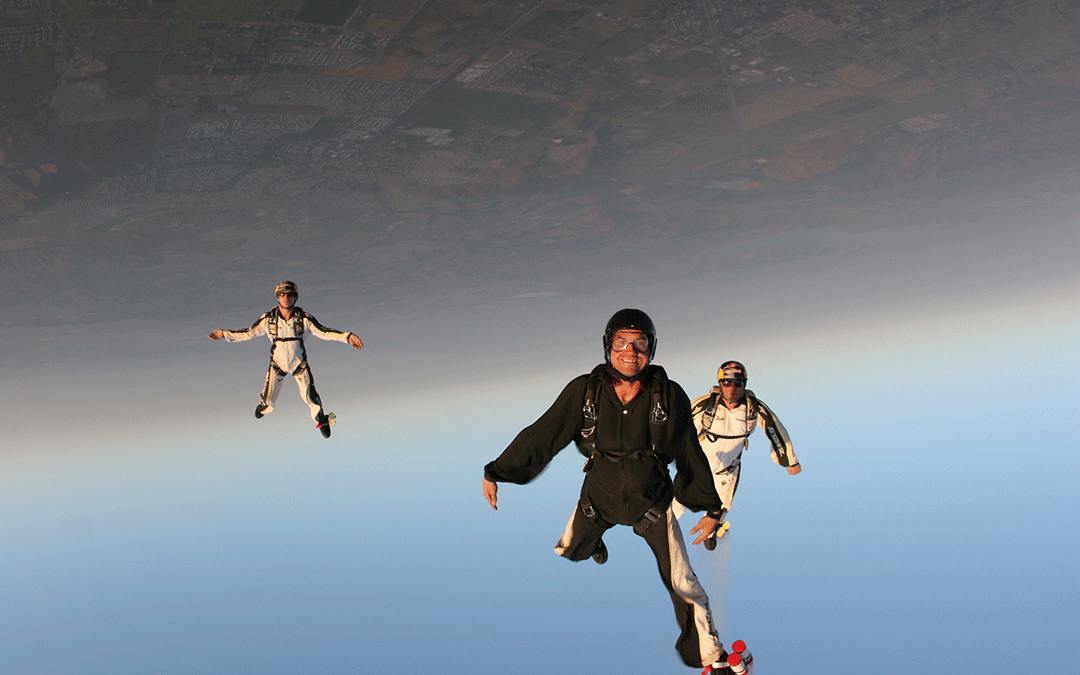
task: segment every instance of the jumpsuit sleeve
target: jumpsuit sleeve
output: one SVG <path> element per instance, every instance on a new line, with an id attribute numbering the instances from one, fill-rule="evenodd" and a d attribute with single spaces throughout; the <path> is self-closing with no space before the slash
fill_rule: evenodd
<path id="1" fill-rule="evenodd" d="M 222 333 L 227 342 L 235 342 L 246 341 L 258 336 L 268 335 L 267 320 L 270 313 L 265 313 L 258 318 L 249 328 L 234 331 L 230 330 L 223 330 Z"/>
<path id="2" fill-rule="evenodd" d="M 756 399 L 763 429 L 770 441 L 772 458 L 775 463 L 784 467 L 789 467 L 799 463 L 794 452 L 793 445 L 786 430 L 777 417 L 763 401 Z"/>
<path id="3" fill-rule="evenodd" d="M 522 430 L 498 458 L 486 465 L 484 469 L 485 478 L 490 481 L 526 484 L 538 476 L 557 453 L 571 443 L 582 428 L 583 420 L 582 409 L 588 375 L 582 375 L 570 382 L 551 406 L 536 422 Z"/>
<path id="4" fill-rule="evenodd" d="M 691 422 L 691 405 L 687 396 L 680 386 L 671 382 L 671 422 L 673 429 L 672 446 L 676 470 L 674 481 L 675 496 L 678 501 L 692 511 L 706 511 L 710 513 L 717 513 L 725 506 L 716 491 L 708 460 L 699 443 L 695 427 Z"/>
<path id="5" fill-rule="evenodd" d="M 325 340 L 347 343 L 349 338 L 352 333 L 344 331 L 340 331 L 326 327 L 320 323 L 310 314 L 304 313 L 304 322 L 305 328 L 318 338 Z"/>

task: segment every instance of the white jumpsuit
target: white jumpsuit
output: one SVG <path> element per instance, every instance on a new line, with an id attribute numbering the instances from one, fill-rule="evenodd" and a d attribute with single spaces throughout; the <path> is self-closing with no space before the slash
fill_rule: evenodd
<path id="1" fill-rule="evenodd" d="M 798 463 L 789 435 L 774 413 L 749 390 L 745 390 L 745 398 L 733 409 L 728 409 L 722 404 L 720 388 L 714 385 L 710 393 L 692 400 L 692 414 L 700 444 L 709 462 L 717 492 L 724 504 L 724 514 L 730 511 L 739 479 L 742 453 L 747 446 L 749 436 L 758 425 L 760 421 L 770 441 L 773 461 L 780 466 L 789 467 Z M 676 501 L 673 506 L 677 518 L 686 510 Z"/>
<path id="2" fill-rule="evenodd" d="M 223 336 L 229 342 L 245 341 L 264 334 L 271 340 L 271 359 L 260 401 L 264 414 L 271 412 L 279 392 L 280 384 L 286 375 L 291 374 L 296 378 L 302 400 L 310 407 L 312 419 L 317 421 L 322 409 L 321 400 L 315 387 L 313 376 L 308 365 L 303 336 L 307 331 L 321 339 L 348 343 L 351 333 L 330 329 L 320 324 L 315 318 L 298 307 L 294 307 L 290 320 L 283 319 L 275 308 L 265 313 L 248 329 L 235 331 L 223 330 Z"/>

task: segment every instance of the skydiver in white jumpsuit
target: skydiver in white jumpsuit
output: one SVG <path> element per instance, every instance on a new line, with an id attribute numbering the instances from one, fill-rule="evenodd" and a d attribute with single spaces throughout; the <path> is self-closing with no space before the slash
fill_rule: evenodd
<path id="1" fill-rule="evenodd" d="M 364 346 L 356 334 L 327 328 L 319 323 L 314 317 L 295 306 L 298 296 L 298 288 L 293 281 L 283 281 L 276 286 L 277 307 L 265 313 L 248 329 L 233 331 L 216 329 L 207 335 L 212 339 L 225 339 L 229 342 L 246 341 L 260 335 L 266 335 L 272 343 L 270 363 L 260 401 L 255 410 L 255 417 L 259 419 L 273 410 L 282 380 L 290 373 L 294 376 L 299 387 L 301 397 L 310 409 L 312 418 L 320 432 L 326 438 L 330 437 L 330 421 L 323 409 L 308 362 L 303 340 L 304 333 L 308 332 L 322 339 L 347 343 L 358 350 Z"/>
<path id="2" fill-rule="evenodd" d="M 723 521 L 730 510 L 739 479 L 742 454 L 748 443 L 748 437 L 761 422 L 770 441 L 773 462 L 787 468 L 789 474 L 795 475 L 801 472 L 789 435 L 774 413 L 752 391 L 745 389 L 747 375 L 745 366 L 738 361 L 727 361 L 720 366 L 717 374 L 718 384 L 707 394 L 692 400 L 692 414 L 701 447 L 709 461 L 716 489 L 725 506 L 720 517 Z M 715 550 L 717 538 L 722 537 L 729 527 L 727 522 L 722 522 L 715 535 L 704 542 L 706 549 Z M 677 518 L 685 509 L 677 501 L 672 505 Z"/>

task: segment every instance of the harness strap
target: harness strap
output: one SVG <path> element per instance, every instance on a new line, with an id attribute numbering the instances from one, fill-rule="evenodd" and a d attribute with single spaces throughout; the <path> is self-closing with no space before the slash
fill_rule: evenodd
<path id="1" fill-rule="evenodd" d="M 668 415 L 661 402 L 659 379 L 654 377 L 652 389 L 652 404 L 649 427 L 650 439 L 650 446 L 653 454 L 658 453 L 657 443 L 657 439 L 660 438 L 668 420 Z"/>
<path id="2" fill-rule="evenodd" d="M 701 421 L 702 430 L 699 435 L 699 440 L 704 439 L 714 442 L 720 439 L 734 439 L 747 438 L 751 435 L 749 429 L 742 435 L 728 435 L 716 434 L 711 431 L 711 426 L 714 422 L 720 399 L 720 393 L 714 390 L 711 395 L 708 404 L 704 410 Z M 748 391 L 745 396 L 747 409 L 745 422 L 748 428 L 750 422 L 758 418 L 758 404 L 756 398 Z"/>
<path id="3" fill-rule="evenodd" d="M 596 450 L 596 429 L 598 417 L 597 410 L 599 387 L 602 379 L 594 373 L 587 382 L 583 406 L 583 427 L 580 434 L 579 449 L 587 457 L 583 467 L 583 472 L 587 472 L 592 467 Z"/>
<path id="4" fill-rule="evenodd" d="M 652 525 L 663 517 L 666 510 L 662 511 L 657 508 L 657 506 L 653 506 L 646 512 L 641 520 L 633 526 L 633 531 L 641 537 Z"/>
<path id="5" fill-rule="evenodd" d="M 748 438 L 749 434 L 733 435 L 724 435 L 716 434 L 706 429 L 702 433 L 702 437 L 707 438 L 709 441 L 714 442 L 720 439 L 737 439 Z"/>
<path id="6" fill-rule="evenodd" d="M 719 397 L 715 392 L 709 399 L 710 403 L 706 408 L 703 414 L 702 421 L 702 425 L 703 429 L 709 429 L 714 421 L 716 413 Z"/>
<path id="7" fill-rule="evenodd" d="M 598 366 L 590 375 L 587 383 L 582 412 L 584 421 L 577 444 L 581 453 L 587 457 L 582 470 L 587 473 L 593 465 L 595 456 L 602 454 L 597 447 L 597 425 L 600 388 L 606 380 L 602 370 L 604 366 Z M 660 377 L 653 375 L 651 386 L 651 402 L 649 424 L 649 449 L 645 451 L 636 451 L 631 456 L 638 458 L 648 455 L 656 456 L 658 452 L 658 439 L 663 438 L 668 418 L 668 414 L 662 402 L 661 392 L 663 384 Z M 609 458 L 616 462 L 618 458 Z"/>
<path id="8" fill-rule="evenodd" d="M 658 506 L 652 506 L 644 515 L 633 527 L 635 533 L 641 536 L 655 523 L 664 517 L 667 507 L 662 509 Z M 580 507 L 583 515 L 590 520 L 596 520 L 598 515 L 594 506 L 588 502 L 581 502 Z"/>
<path id="9" fill-rule="evenodd" d="M 279 315 L 276 308 L 269 312 L 268 323 L 268 330 L 273 341 L 281 341 L 302 340 L 304 329 L 303 324 L 304 312 L 298 308 L 294 308 L 294 312 L 292 317 L 293 327 L 296 337 L 292 338 L 278 338 L 278 321 Z"/>

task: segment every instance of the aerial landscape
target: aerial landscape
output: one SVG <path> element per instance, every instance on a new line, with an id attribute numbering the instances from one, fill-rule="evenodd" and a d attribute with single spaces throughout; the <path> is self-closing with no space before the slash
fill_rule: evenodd
<path id="1" fill-rule="evenodd" d="M 610 563 L 570 565 L 550 552 L 575 500 L 581 465 L 569 448 L 526 490 L 504 485 L 495 517 L 481 494 L 482 467 L 549 406 L 568 379 L 597 365 L 605 320 L 621 307 L 642 307 L 657 323 L 657 362 L 694 397 L 708 391 L 721 360 L 739 359 L 783 419 L 806 470 L 792 479 L 771 465 L 762 433 L 749 446 L 737 518 L 716 552 L 691 551 L 724 642 L 746 639 L 760 675 L 909 672 L 913 652 L 935 654 L 917 667 L 936 673 L 974 673 L 1012 663 L 1019 643 L 1033 672 L 1071 674 L 1080 630 L 1080 507 L 1074 495 L 1080 385 L 1074 373 L 1080 287 L 1080 5 L 1062 0 L 0 0 L 0 421 L 6 440 L 0 455 L 0 570 L 5 570 L 2 670 L 14 673 L 386 673 L 442 663 L 442 672 L 469 674 L 620 671 L 633 675 L 688 672 L 670 648 L 671 620 L 645 548 L 630 535 L 610 542 Z M 274 287 L 285 279 L 299 286 L 299 303 L 327 325 L 356 331 L 362 351 L 308 341 L 319 390 L 338 415 L 332 439 L 313 432 L 290 381 L 273 417 L 251 419 L 266 366 L 266 348 L 210 342 L 208 331 L 245 329 L 274 303 Z"/>
<path id="2" fill-rule="evenodd" d="M 1075 192 L 1080 44 L 1071 3 L 1054 1 L 710 2 L 702 0 L 556 2 L 399 0 L 313 3 L 4 0 L 0 44 L 5 79 L 0 268 L 5 283 L 32 294 L 54 282 L 87 247 L 114 247 L 154 265 L 148 288 L 174 283 L 198 259 L 221 268 L 222 281 L 243 285 L 242 268 L 223 261 L 271 256 L 284 247 L 328 247 L 351 257 L 328 254 L 328 273 L 362 257 L 364 289 L 409 293 L 419 272 L 451 278 L 467 274 L 474 255 L 522 245 L 577 248 L 620 227 L 648 221 L 654 239 L 720 229 L 753 231 L 755 214 L 818 205 L 896 211 L 903 195 L 925 190 L 923 201 L 963 198 L 974 189 L 1001 191 L 1002 207 L 1063 199 Z M 1011 194 L 1012 185 L 1047 174 L 1038 196 Z M 85 287 L 82 292 L 111 296 L 111 289 Z M 123 299 L 125 309 L 144 301 L 136 294 Z"/>

